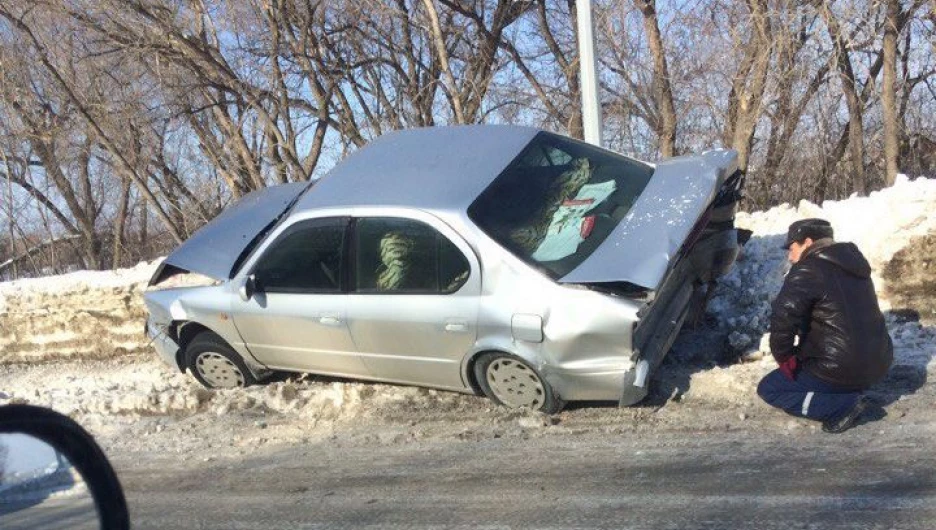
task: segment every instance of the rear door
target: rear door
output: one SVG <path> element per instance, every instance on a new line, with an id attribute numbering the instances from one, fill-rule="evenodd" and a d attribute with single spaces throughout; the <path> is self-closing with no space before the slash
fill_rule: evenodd
<path id="1" fill-rule="evenodd" d="M 481 282 L 478 261 L 468 245 L 448 227 L 427 217 L 420 219 L 398 216 L 362 216 L 354 221 L 352 287 L 348 300 L 348 321 L 352 337 L 364 362 L 374 377 L 401 382 L 463 389 L 460 367 L 464 356 L 472 350 L 477 334 L 477 322 Z"/>
<path id="2" fill-rule="evenodd" d="M 232 311 L 235 324 L 247 347 L 259 362 L 274 368 L 342 375 L 367 375 L 367 370 L 356 350 L 347 323 L 347 294 L 343 292 L 346 280 L 345 269 L 347 231 L 350 219 L 345 216 L 301 220 L 286 227 L 252 264 L 248 273 L 254 275 L 257 289 L 248 301 L 234 299 Z"/>

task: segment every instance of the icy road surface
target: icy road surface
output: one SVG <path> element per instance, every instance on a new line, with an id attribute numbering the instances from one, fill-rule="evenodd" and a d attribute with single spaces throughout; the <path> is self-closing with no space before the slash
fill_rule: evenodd
<path id="1" fill-rule="evenodd" d="M 701 326 L 684 332 L 653 379 L 651 396 L 639 407 L 621 409 L 603 404 L 574 404 L 554 417 L 496 407 L 484 398 L 418 388 L 296 376 L 245 389 L 210 391 L 160 362 L 141 332 L 145 313 L 140 297 L 157 261 L 118 271 L 78 272 L 63 276 L 0 283 L 0 404 L 23 402 L 50 407 L 76 419 L 98 439 L 126 486 L 134 528 L 172 529 L 483 528 L 538 528 L 847 529 L 936 528 L 936 269 L 936 179 L 901 179 L 894 187 L 863 197 L 815 205 L 806 202 L 738 216 L 737 224 L 755 232 L 730 274 L 721 280 Z M 895 348 L 895 363 L 887 378 L 868 392 L 884 406 L 871 420 L 840 436 L 823 435 L 816 423 L 789 417 L 763 404 L 754 393 L 758 380 L 776 366 L 767 348 L 768 309 L 786 273 L 786 252 L 780 247 L 789 222 L 814 215 L 829 218 L 839 240 L 854 241 L 868 257 Z"/>
<path id="2" fill-rule="evenodd" d="M 618 528 L 641 529 L 680 528 L 707 529 L 933 529 L 936 525 L 936 457 L 931 426 L 902 430 L 891 425 L 882 436 L 876 427 L 837 437 L 756 432 L 692 432 L 644 435 L 571 435 L 526 440 L 518 438 L 341 448 L 319 443 L 258 452 L 247 457 L 181 466 L 169 456 L 142 462 L 129 457 L 116 461 L 126 487 L 135 528 L 142 529 L 464 529 L 536 528 L 541 529 Z"/>

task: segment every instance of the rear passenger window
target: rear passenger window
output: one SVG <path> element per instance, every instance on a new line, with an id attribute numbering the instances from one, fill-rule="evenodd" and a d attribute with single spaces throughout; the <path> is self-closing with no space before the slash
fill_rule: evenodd
<path id="1" fill-rule="evenodd" d="M 362 218 L 357 220 L 357 236 L 355 277 L 357 291 L 368 293 L 435 293 L 446 294 L 456 292 L 467 280 L 470 268 L 467 259 L 455 245 L 429 225 L 414 220 L 397 218 Z"/>

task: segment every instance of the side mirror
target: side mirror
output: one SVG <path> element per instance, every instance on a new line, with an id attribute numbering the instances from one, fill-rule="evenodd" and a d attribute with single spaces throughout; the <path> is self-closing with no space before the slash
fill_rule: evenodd
<path id="1" fill-rule="evenodd" d="M 252 296 L 256 292 L 257 282 L 255 275 L 253 274 L 247 276 L 239 286 L 238 291 L 241 300 L 245 302 L 249 301 Z"/>
<path id="2" fill-rule="evenodd" d="M 129 516 L 122 488 L 107 458 L 89 434 L 74 421 L 49 409 L 26 405 L 9 405 L 0 407 L 0 524 L 17 528 L 94 528 L 122 530 L 129 528 Z"/>

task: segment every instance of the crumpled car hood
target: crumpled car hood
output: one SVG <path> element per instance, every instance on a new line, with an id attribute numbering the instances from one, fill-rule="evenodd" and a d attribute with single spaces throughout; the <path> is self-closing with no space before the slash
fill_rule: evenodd
<path id="1" fill-rule="evenodd" d="M 246 248 L 262 230 L 288 209 L 299 195 L 310 185 L 307 181 L 270 186 L 246 195 L 196 232 L 166 258 L 154 276 L 156 282 L 167 264 L 186 271 L 198 273 L 220 281 L 228 280 L 234 274 L 233 267 Z"/>
<path id="2" fill-rule="evenodd" d="M 725 180 L 737 170 L 737 152 L 723 149 L 705 152 L 701 155 L 672 158 L 658 164 L 647 186 L 627 215 L 597 249 L 583 262 L 568 274 L 560 279 L 560 283 L 579 283 L 628 282 L 654 291 L 663 280 L 672 261 L 697 222 L 714 199 Z"/>

